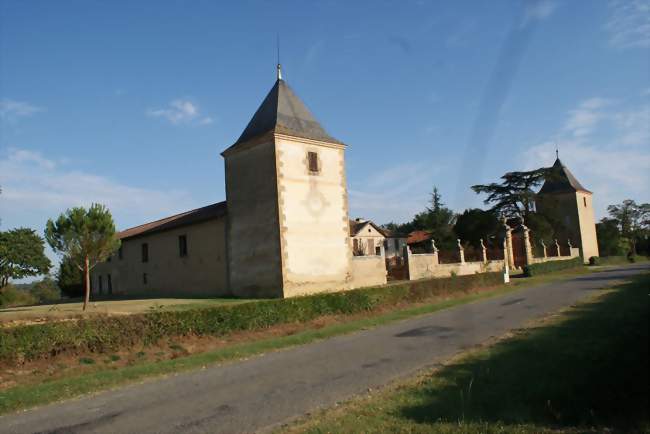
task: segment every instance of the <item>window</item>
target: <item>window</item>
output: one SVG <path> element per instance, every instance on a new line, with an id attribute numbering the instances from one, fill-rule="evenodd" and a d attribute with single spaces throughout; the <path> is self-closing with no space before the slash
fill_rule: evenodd
<path id="1" fill-rule="evenodd" d="M 142 246 L 142 262 L 144 263 L 148 262 L 149 257 L 148 252 L 148 245 L 147 243 L 143 243 Z"/>
<path id="2" fill-rule="evenodd" d="M 318 157 L 317 153 L 315 152 L 308 152 L 308 159 L 309 171 L 313 173 L 315 173 L 319 172 Z"/>
<path id="3" fill-rule="evenodd" d="M 121 244 L 118 250 L 118 257 L 120 260 L 123 259 L 123 248 Z"/>
<path id="4" fill-rule="evenodd" d="M 586 197 L 583 197 L 584 208 L 585 207 L 587 207 L 587 204 Z"/>
<path id="5" fill-rule="evenodd" d="M 394 250 L 397 251 L 399 250 L 399 239 L 395 238 L 394 241 Z"/>
<path id="6" fill-rule="evenodd" d="M 381 249 L 378 245 L 376 248 L 375 246 L 375 255 L 379 256 L 380 254 L 381 256 Z"/>
<path id="7" fill-rule="evenodd" d="M 147 273 L 143 273 L 143 284 L 145 284 L 145 286 L 148 282 L 148 278 Z"/>
<path id="8" fill-rule="evenodd" d="M 187 239 L 186 235 L 181 235 L 178 237 L 179 243 L 179 257 L 183 257 L 187 256 Z"/>
<path id="9" fill-rule="evenodd" d="M 108 294 L 112 294 L 112 283 L 111 276 L 109 273 L 107 276 L 107 288 Z"/>
<path id="10" fill-rule="evenodd" d="M 99 275 L 98 278 L 99 293 L 101 296 L 103 289 L 103 280 L 101 275 Z"/>

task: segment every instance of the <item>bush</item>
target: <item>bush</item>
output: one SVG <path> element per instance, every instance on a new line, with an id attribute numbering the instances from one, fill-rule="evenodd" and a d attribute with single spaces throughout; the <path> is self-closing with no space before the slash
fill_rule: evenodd
<path id="1" fill-rule="evenodd" d="M 33 295 L 26 291 L 17 288 L 11 284 L 9 284 L 0 290 L 0 307 L 5 308 L 10 307 L 30 305 L 36 304 L 39 301 Z"/>
<path id="2" fill-rule="evenodd" d="M 600 258 L 595 256 L 593 256 L 589 258 L 589 265 L 593 266 L 596 265 L 600 265 Z"/>
<path id="3" fill-rule="evenodd" d="M 393 286 L 359 289 L 341 292 L 319 294 L 294 298 L 257 301 L 227 306 L 219 306 L 182 311 L 154 311 L 135 315 L 110 317 L 105 316 L 69 321 L 19 326 L 0 330 L 0 361 L 30 360 L 72 351 L 108 352 L 123 347 L 152 344 L 164 338 L 187 335 L 204 335 L 221 336 L 237 331 L 258 330 L 285 323 L 304 322 L 326 315 L 349 314 L 375 310 L 383 306 L 393 306 L 398 303 L 419 302 L 437 295 L 452 292 L 465 292 L 474 288 L 497 285 L 502 282 L 502 273 L 485 273 L 448 278 L 415 281 Z"/>
<path id="4" fill-rule="evenodd" d="M 525 276 L 529 277 L 537 275 L 579 267 L 584 266 L 582 257 L 578 257 L 568 260 L 562 260 L 552 261 L 528 265 L 524 266 L 523 272 Z"/>

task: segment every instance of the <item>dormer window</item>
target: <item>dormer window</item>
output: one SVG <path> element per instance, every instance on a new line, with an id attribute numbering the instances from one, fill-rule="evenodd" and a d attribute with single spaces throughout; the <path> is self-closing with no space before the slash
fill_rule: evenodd
<path id="1" fill-rule="evenodd" d="M 308 166 L 310 174 L 311 173 L 317 173 L 320 171 L 318 159 L 318 154 L 315 152 L 309 151 L 307 154 Z"/>

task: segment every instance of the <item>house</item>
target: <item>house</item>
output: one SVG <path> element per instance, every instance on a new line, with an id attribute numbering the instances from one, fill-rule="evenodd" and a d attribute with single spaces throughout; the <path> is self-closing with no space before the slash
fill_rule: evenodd
<path id="1" fill-rule="evenodd" d="M 383 230 L 371 221 L 358 218 L 349 222 L 350 231 L 350 235 L 352 242 L 352 253 L 356 256 L 381 255 L 381 250 L 386 238 L 383 232 Z"/>
<path id="2" fill-rule="evenodd" d="M 383 257 L 352 258 L 345 165 L 345 144 L 327 132 L 283 79 L 279 64 L 277 80 L 238 139 L 221 153 L 225 166 L 226 201 L 148 223 L 119 232 L 122 249 L 107 261 L 97 265 L 92 272 L 93 293 L 152 294 L 255 297 L 288 297 L 386 283 L 386 271 Z"/>
<path id="3" fill-rule="evenodd" d="M 421 230 L 417 230 L 410 233 L 409 234 L 406 242 L 409 247 L 413 253 L 419 253 L 432 252 L 433 248 L 432 244 L 433 238 L 433 234 L 427 231 Z"/>

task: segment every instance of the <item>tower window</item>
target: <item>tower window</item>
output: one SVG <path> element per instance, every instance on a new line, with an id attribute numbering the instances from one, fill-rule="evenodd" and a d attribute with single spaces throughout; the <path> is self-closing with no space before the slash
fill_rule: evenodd
<path id="1" fill-rule="evenodd" d="M 307 153 L 308 161 L 309 171 L 313 173 L 318 173 L 319 171 L 318 156 L 316 152 L 311 152 L 311 151 Z"/>
<path id="2" fill-rule="evenodd" d="M 178 237 L 179 241 L 179 257 L 183 257 L 187 256 L 187 239 L 186 235 L 181 235 Z"/>
<path id="3" fill-rule="evenodd" d="M 584 208 L 585 207 L 587 207 L 587 204 L 586 197 L 583 197 Z"/>
<path id="4" fill-rule="evenodd" d="M 142 246 L 142 262 L 144 263 L 148 262 L 149 257 L 148 252 L 148 245 L 147 243 L 143 243 Z"/>

